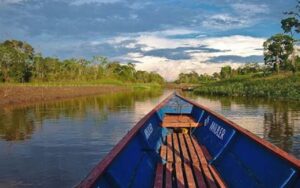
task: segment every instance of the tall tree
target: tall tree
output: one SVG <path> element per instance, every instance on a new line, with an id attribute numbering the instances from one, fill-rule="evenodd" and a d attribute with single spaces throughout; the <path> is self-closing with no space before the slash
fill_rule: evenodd
<path id="1" fill-rule="evenodd" d="M 290 36 L 294 39 L 293 41 L 293 45 L 296 46 L 299 41 L 295 38 L 295 34 L 299 34 L 300 32 L 300 0 L 298 0 L 295 9 L 291 11 L 285 12 L 284 13 L 286 17 L 287 18 L 282 19 L 281 22 L 281 26 L 284 32 L 285 33 L 289 33 Z M 294 73 L 295 72 L 297 67 L 296 64 L 296 60 L 298 59 L 295 51 L 297 50 L 295 47 L 291 55 L 291 62 L 293 69 Z"/>
<path id="2" fill-rule="evenodd" d="M 291 55 L 294 49 L 293 42 L 294 39 L 291 36 L 282 34 L 277 34 L 267 39 L 269 40 L 265 41 L 263 45 L 264 49 L 264 58 L 265 64 L 273 66 L 274 70 L 279 71 L 280 66 L 283 67 L 286 65 L 288 57 Z"/>
<path id="3" fill-rule="evenodd" d="M 289 33 L 292 38 L 294 39 L 294 36 L 295 32 L 299 33 L 299 28 L 300 24 L 298 19 L 294 17 L 289 17 L 282 20 L 281 21 L 281 28 L 283 29 L 284 33 Z M 294 73 L 296 70 L 295 59 L 296 59 L 295 55 L 295 51 L 293 48 L 293 51 L 291 55 L 291 62 L 293 69 Z M 296 40 L 292 40 L 292 45 L 295 46 L 295 44 Z"/>

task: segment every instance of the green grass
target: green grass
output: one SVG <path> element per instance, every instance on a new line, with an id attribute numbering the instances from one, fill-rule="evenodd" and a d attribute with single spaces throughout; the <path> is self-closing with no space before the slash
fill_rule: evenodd
<path id="1" fill-rule="evenodd" d="M 196 88 L 194 92 L 197 94 L 206 94 L 213 95 L 232 96 L 262 97 L 275 98 L 280 98 L 300 100 L 300 75 L 299 73 L 295 75 L 287 73 L 283 73 L 279 74 L 275 74 L 267 77 L 260 77 L 256 75 L 249 75 L 237 76 L 229 79 L 203 84 L 200 87 Z"/>
<path id="2" fill-rule="evenodd" d="M 56 82 L 39 82 L 19 83 L 0 83 L 0 88 L 3 87 L 15 87 L 13 86 L 20 87 L 27 87 L 25 86 L 32 87 L 67 87 L 69 86 L 74 87 L 95 86 L 102 86 L 106 85 L 107 86 L 124 87 L 128 87 L 129 89 L 138 90 L 140 90 L 161 89 L 163 86 L 159 84 L 155 83 L 136 83 L 124 82 L 119 80 L 113 79 L 100 79 L 102 80 L 84 81 L 76 81 Z"/>

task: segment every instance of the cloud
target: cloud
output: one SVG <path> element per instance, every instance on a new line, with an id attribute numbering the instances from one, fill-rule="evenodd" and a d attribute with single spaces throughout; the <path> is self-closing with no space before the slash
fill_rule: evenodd
<path id="1" fill-rule="evenodd" d="M 165 78 L 170 81 L 175 80 L 179 73 L 195 71 L 201 74 L 205 73 L 210 74 L 219 71 L 222 66 L 229 65 L 236 67 L 250 61 L 262 61 L 262 51 L 261 47 L 265 39 L 261 38 L 238 35 L 218 37 L 209 37 L 189 39 L 184 38 L 180 39 L 168 38 L 169 34 L 163 35 L 158 34 L 163 32 L 156 31 L 156 32 L 124 37 L 120 36 L 110 40 L 110 45 L 119 46 L 122 44 L 125 48 L 127 47 L 132 48 L 134 52 L 130 51 L 125 55 L 117 57 L 124 61 L 131 61 L 136 62 L 137 68 L 141 70 L 154 71 L 160 73 Z M 125 41 L 127 45 L 123 45 Z"/>
<path id="2" fill-rule="evenodd" d="M 89 58 L 96 55 L 102 55 L 114 60 L 119 60 L 123 62 L 130 61 L 135 62 L 139 69 L 158 71 L 169 80 L 175 79 L 178 73 L 194 70 L 200 73 L 211 73 L 219 70 L 221 66 L 229 64 L 233 66 L 239 65 L 247 61 L 258 61 L 262 55 L 262 42 L 270 35 L 281 31 L 280 26 L 281 13 L 286 10 L 291 10 L 296 4 L 291 1 L 278 1 L 266 0 L 262 3 L 257 0 L 242 1 L 224 0 L 198 1 L 184 1 L 176 2 L 172 1 L 104 0 L 0 0 L 0 41 L 12 38 L 26 41 L 33 45 L 37 51 L 41 52 L 46 56 L 54 56 L 62 58 L 80 57 Z"/>
<path id="3" fill-rule="evenodd" d="M 257 4 L 249 2 L 248 3 L 242 2 L 244 3 L 229 3 L 229 7 L 231 7 L 232 11 L 222 11 L 219 13 L 210 14 L 203 19 L 202 24 L 203 27 L 212 29 L 216 29 L 222 31 L 230 30 L 235 29 L 247 28 L 260 23 L 265 17 L 265 15 L 270 13 L 270 9 L 268 5 L 260 3 L 261 4 Z"/>
<path id="4" fill-rule="evenodd" d="M 263 60 L 263 55 L 254 55 L 243 57 L 235 55 L 220 55 L 222 56 L 218 56 L 210 59 L 210 62 L 220 63 L 227 62 L 233 62 L 237 63 L 248 62 L 262 62 Z"/>
<path id="5" fill-rule="evenodd" d="M 244 3 L 235 3 L 230 6 L 237 12 L 241 14 L 251 16 L 261 14 L 268 14 L 270 11 L 269 7 L 265 4 L 254 4 L 248 3 L 242 2 Z"/>
<path id="6" fill-rule="evenodd" d="M 222 55 L 235 55 L 243 57 L 254 55 L 260 55 L 262 54 L 262 50 L 258 50 L 262 47 L 264 41 L 266 40 L 265 38 L 261 38 L 248 36 L 236 35 L 232 35 L 234 36 L 214 37 L 213 37 L 203 40 L 203 44 L 208 46 L 210 48 L 214 48 L 219 50 L 223 50 Z"/>
<path id="7" fill-rule="evenodd" d="M 220 71 L 221 67 L 226 65 L 230 65 L 230 66 L 235 68 L 243 64 L 239 63 L 226 62 L 222 63 L 216 63 L 200 62 L 193 60 L 189 60 L 171 61 L 165 58 L 154 57 L 150 56 L 140 56 L 140 58 L 136 58 L 132 56 L 131 58 L 136 59 L 143 62 L 144 63 L 140 63 L 136 64 L 136 68 L 139 70 L 155 71 L 162 75 L 166 80 L 171 81 L 175 80 L 181 72 L 186 73 L 193 71 L 197 72 L 199 74 L 205 74 L 203 73 L 211 74 Z"/>
<path id="8" fill-rule="evenodd" d="M 202 26 L 208 28 L 216 29 L 221 30 L 226 30 L 240 28 L 247 27 L 249 23 L 249 20 L 245 19 L 240 19 L 242 18 L 234 16 L 227 14 L 216 14 L 205 18 L 203 22 L 202 21 Z"/>

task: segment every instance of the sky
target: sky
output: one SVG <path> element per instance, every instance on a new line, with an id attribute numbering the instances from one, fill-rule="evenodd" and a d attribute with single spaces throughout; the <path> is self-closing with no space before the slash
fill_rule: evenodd
<path id="1" fill-rule="evenodd" d="M 219 71 L 222 66 L 229 65 L 237 67 L 249 62 L 263 62 L 263 53 L 262 44 L 271 35 L 282 32 L 280 21 L 284 16 L 283 11 L 295 10 L 296 0 L 175 0 L 0 0 L 0 41 L 15 39 L 25 41 L 31 44 L 37 52 L 41 53 L 45 56 L 50 56 L 64 59 L 71 58 L 83 58 L 90 59 L 94 56 L 104 56 L 112 60 L 123 62 L 133 62 L 138 70 L 154 71 L 159 73 L 166 79 L 170 81 L 175 80 L 180 72 L 186 73 L 194 71 L 200 74 L 206 73 L 211 74 Z"/>

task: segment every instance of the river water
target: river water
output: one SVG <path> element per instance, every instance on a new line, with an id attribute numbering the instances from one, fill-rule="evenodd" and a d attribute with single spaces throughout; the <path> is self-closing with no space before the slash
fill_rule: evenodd
<path id="1" fill-rule="evenodd" d="M 134 125 L 140 119 L 173 91 L 165 90 L 166 91 L 137 92 L 88 97 L 16 108 L 0 108 L 0 187 L 71 187 L 77 184 L 112 148 Z M 300 159 L 300 102 L 288 101 L 276 101 L 260 99 L 196 96 L 190 93 L 184 93 L 184 95 L 206 106 L 232 120 L 250 131 L 283 149 Z"/>

